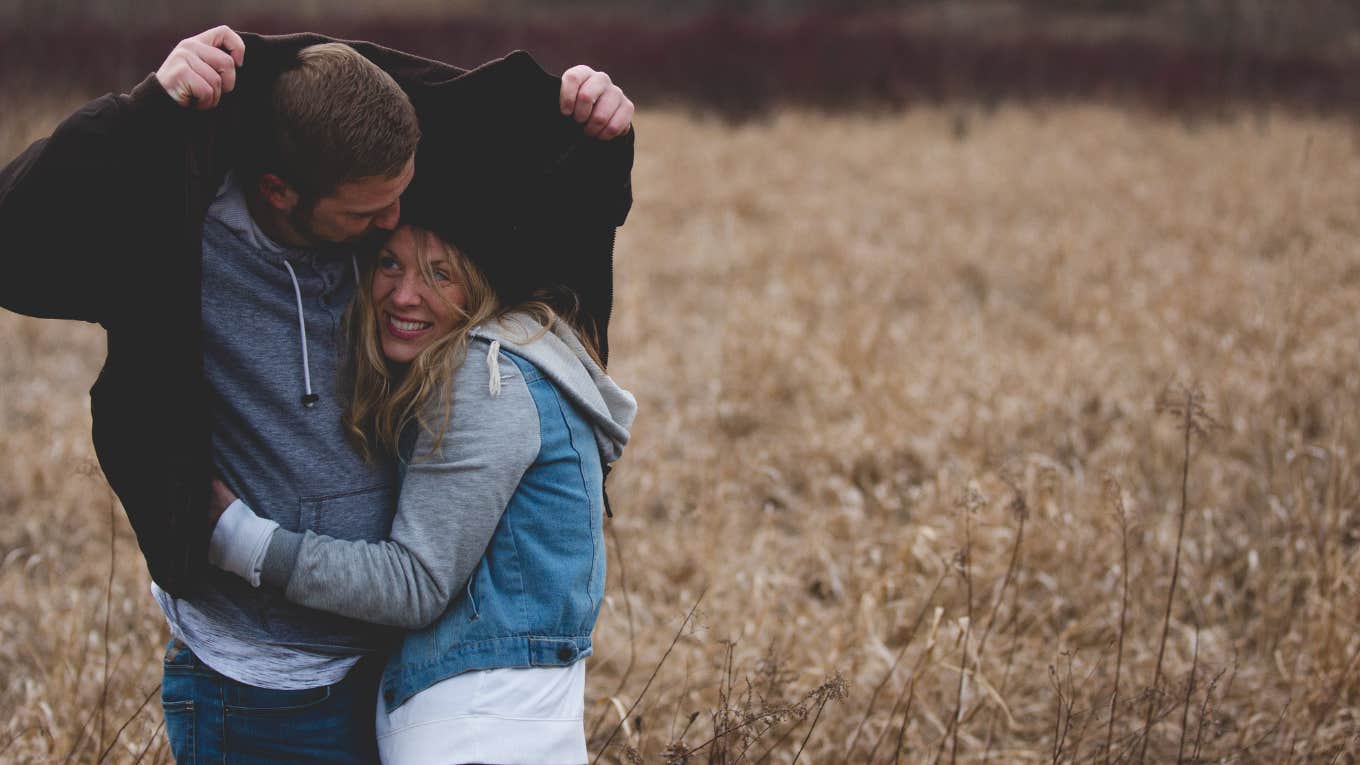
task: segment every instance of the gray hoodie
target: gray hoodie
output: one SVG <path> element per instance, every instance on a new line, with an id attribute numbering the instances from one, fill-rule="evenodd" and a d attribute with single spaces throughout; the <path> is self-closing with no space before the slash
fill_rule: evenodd
<path id="1" fill-rule="evenodd" d="M 234 506 L 213 538 L 219 552 L 213 561 L 250 580 L 283 587 L 289 601 L 366 621 L 415 629 L 431 623 L 442 614 L 475 569 L 521 477 L 539 451 L 538 414 L 525 380 L 501 348 L 533 363 L 593 425 L 603 464 L 617 461 L 628 438 L 637 403 L 593 362 L 573 333 L 559 321 L 549 333 L 527 316 L 514 315 L 473 330 L 474 339 L 453 380 L 453 411 L 440 452 L 430 456 L 432 438 L 421 432 L 404 476 L 390 539 L 378 542 L 356 541 L 262 526 L 270 522 L 242 517 L 242 506 Z"/>
<path id="2" fill-rule="evenodd" d="M 229 175 L 204 221 L 202 247 L 203 374 L 208 384 L 214 464 L 220 477 L 260 515 L 292 530 L 311 529 L 338 537 L 375 540 L 387 538 L 396 502 L 397 476 L 393 464 L 370 465 L 350 446 L 340 419 L 344 401 L 338 386 L 344 337 L 342 318 L 356 282 L 356 269 L 348 254 L 287 249 L 270 240 L 251 219 L 242 187 Z M 338 682 L 361 655 L 387 645 L 392 633 L 371 625 L 299 607 L 274 590 L 255 589 L 222 571 L 189 598 L 180 599 L 153 588 L 172 630 L 208 665 L 238 681 L 269 688 L 312 688 Z M 318 397 L 311 407 L 302 400 L 308 393 Z"/>

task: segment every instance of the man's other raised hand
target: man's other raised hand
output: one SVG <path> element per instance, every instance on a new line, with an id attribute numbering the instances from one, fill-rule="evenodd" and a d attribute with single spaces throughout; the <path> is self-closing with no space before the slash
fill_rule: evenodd
<path id="1" fill-rule="evenodd" d="M 156 72 L 157 80 L 169 96 L 181 106 L 192 106 L 201 110 L 214 108 L 220 101 L 222 94 L 233 90 L 236 80 L 236 68 L 243 64 L 245 45 L 241 37 L 224 24 L 179 42 Z"/>
<path id="2" fill-rule="evenodd" d="M 572 115 L 577 122 L 585 125 L 585 134 L 606 141 L 624 134 L 630 129 L 635 106 L 610 79 L 607 74 L 584 65 L 577 65 L 564 72 L 561 79 L 560 106 L 562 115 Z"/>

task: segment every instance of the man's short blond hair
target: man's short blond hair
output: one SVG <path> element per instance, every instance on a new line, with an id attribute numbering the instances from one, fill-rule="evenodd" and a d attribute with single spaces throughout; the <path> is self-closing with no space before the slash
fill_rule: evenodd
<path id="1" fill-rule="evenodd" d="M 392 77 L 357 51 L 342 43 L 323 43 L 300 50 L 295 65 L 285 70 L 275 83 L 272 96 L 274 118 L 270 165 L 260 169 L 279 175 L 305 198 L 313 200 L 327 195 L 346 182 L 372 177 L 390 178 L 399 174 L 413 155 L 421 135 L 417 115 L 408 97 Z"/>

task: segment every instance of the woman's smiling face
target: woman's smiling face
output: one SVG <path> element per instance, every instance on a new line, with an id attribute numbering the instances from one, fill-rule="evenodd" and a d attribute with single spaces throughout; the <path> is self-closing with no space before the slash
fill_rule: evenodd
<path id="1" fill-rule="evenodd" d="M 399 363 L 408 363 L 433 342 L 456 328 L 464 319 L 466 294 L 453 263 L 451 249 L 429 232 L 402 225 L 380 251 L 372 285 L 372 305 L 378 322 L 383 354 L 390 360 Z M 428 266 L 428 278 L 421 264 L 421 257 Z"/>

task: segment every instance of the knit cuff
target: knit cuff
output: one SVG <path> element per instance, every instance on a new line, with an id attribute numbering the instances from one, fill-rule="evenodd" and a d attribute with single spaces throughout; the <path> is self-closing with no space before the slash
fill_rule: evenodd
<path id="1" fill-rule="evenodd" d="M 260 573 L 270 540 L 279 524 L 271 520 L 259 517 L 242 500 L 238 499 L 229 505 L 217 522 L 209 544 L 209 560 L 211 564 L 245 579 L 254 587 L 260 586 Z"/>

